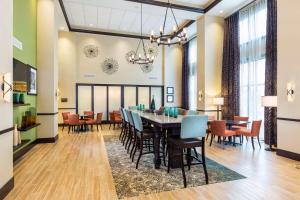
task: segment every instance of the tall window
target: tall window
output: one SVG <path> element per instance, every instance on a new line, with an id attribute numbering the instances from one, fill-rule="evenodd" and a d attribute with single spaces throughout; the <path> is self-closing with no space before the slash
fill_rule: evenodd
<path id="1" fill-rule="evenodd" d="M 195 38 L 189 41 L 188 56 L 189 77 L 188 82 L 189 80 L 189 108 L 192 110 L 196 110 L 197 108 L 197 39 Z"/>
<path id="2" fill-rule="evenodd" d="M 267 0 L 261 0 L 255 2 L 248 6 L 244 9 L 240 11 L 240 20 L 239 24 L 240 36 L 240 101 L 240 115 L 249 116 L 250 120 L 260 119 L 264 120 L 264 110 L 261 104 L 261 96 L 264 96 L 265 78 L 265 62 L 266 40 L 266 31 L 267 9 Z"/>

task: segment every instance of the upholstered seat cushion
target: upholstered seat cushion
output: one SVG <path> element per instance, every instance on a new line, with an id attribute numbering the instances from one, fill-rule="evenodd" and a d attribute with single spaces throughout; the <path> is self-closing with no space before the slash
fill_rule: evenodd
<path id="1" fill-rule="evenodd" d="M 79 124 L 81 125 L 86 123 L 87 122 L 83 120 L 79 120 Z"/>
<path id="2" fill-rule="evenodd" d="M 251 137 L 252 136 L 251 131 L 252 130 L 246 129 L 241 129 L 237 131 L 237 134 L 245 136 L 250 136 Z"/>
<path id="3" fill-rule="evenodd" d="M 225 130 L 225 136 L 232 136 L 236 135 L 236 131 L 232 130 Z"/>
<path id="4" fill-rule="evenodd" d="M 87 119 L 86 124 L 90 125 L 97 124 L 97 120 L 88 120 Z"/>
<path id="5" fill-rule="evenodd" d="M 168 138 L 168 143 L 171 145 L 175 145 L 182 148 L 191 148 L 198 147 L 202 146 L 202 140 L 197 138 L 194 138 L 182 139 L 178 137 L 172 137 Z"/>

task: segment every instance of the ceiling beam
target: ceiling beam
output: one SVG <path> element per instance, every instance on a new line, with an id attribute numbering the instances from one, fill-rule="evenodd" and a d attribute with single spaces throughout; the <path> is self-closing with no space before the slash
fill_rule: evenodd
<path id="1" fill-rule="evenodd" d="M 86 33 L 92 34 L 105 35 L 112 36 L 123 37 L 139 39 L 141 39 L 141 36 L 140 35 L 128 34 L 123 33 L 109 32 L 103 31 L 89 30 L 76 28 L 72 28 L 69 30 L 73 32 Z M 150 36 L 142 36 L 143 39 L 149 40 L 150 38 Z"/>
<path id="2" fill-rule="evenodd" d="M 215 0 L 204 9 L 205 13 L 207 13 L 209 11 L 222 1 L 223 0 Z"/>
<path id="3" fill-rule="evenodd" d="M 59 0 L 59 3 L 63 14 L 67 24 L 69 30 L 71 30 L 71 26 L 66 12 L 63 2 L 63 0 Z"/>
<path id="4" fill-rule="evenodd" d="M 202 8 L 187 6 L 177 4 L 173 4 L 172 2 L 171 7 L 174 9 L 182 10 L 192 12 L 201 13 L 205 13 L 205 10 Z M 147 4 L 156 6 L 165 7 L 170 7 L 170 4 L 166 2 L 157 1 L 151 0 L 124 0 L 127 1 L 138 3 Z"/>

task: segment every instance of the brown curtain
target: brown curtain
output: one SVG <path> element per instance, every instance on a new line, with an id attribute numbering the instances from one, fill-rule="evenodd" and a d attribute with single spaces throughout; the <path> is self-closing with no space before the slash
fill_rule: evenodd
<path id="1" fill-rule="evenodd" d="M 222 115 L 224 119 L 232 119 L 234 115 L 239 115 L 239 99 L 240 93 L 239 89 L 240 61 L 239 35 L 239 34 L 239 12 L 225 19 L 224 30 L 223 58 L 222 73 L 222 97 L 224 97 L 224 105 L 222 108 Z"/>
<path id="2" fill-rule="evenodd" d="M 265 96 L 277 96 L 277 0 L 267 0 L 267 21 L 266 44 L 266 57 L 265 78 Z M 270 113 L 265 107 L 265 125 L 264 123 L 265 131 L 265 143 L 269 143 L 270 132 L 271 134 L 271 141 L 276 147 L 277 145 L 277 111 L 274 107 Z"/>
<path id="3" fill-rule="evenodd" d="M 183 45 L 183 52 L 182 57 L 183 55 L 182 62 L 182 108 L 188 110 L 189 108 L 189 64 L 188 60 L 189 54 L 188 56 L 189 48 L 189 42 L 188 42 Z"/>

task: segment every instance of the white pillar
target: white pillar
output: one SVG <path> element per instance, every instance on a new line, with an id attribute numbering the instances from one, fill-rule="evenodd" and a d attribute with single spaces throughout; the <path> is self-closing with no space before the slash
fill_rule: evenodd
<path id="1" fill-rule="evenodd" d="M 58 133 L 58 128 L 57 115 L 58 111 L 57 100 L 56 94 L 58 86 L 58 33 L 56 15 L 56 4 L 54 0 L 38 0 L 37 9 L 37 49 L 38 83 L 37 108 L 38 117 L 38 122 L 42 124 L 37 128 L 37 135 L 38 139 L 46 138 L 50 138 L 52 139 L 56 137 Z"/>

